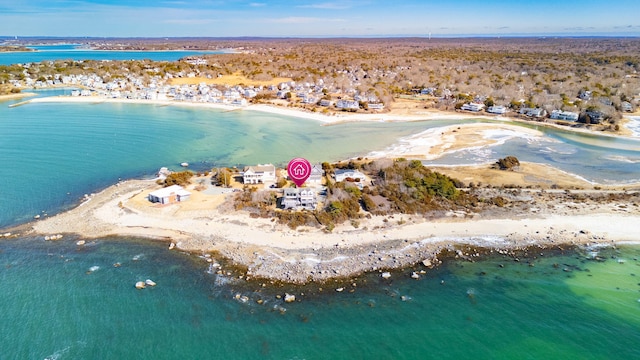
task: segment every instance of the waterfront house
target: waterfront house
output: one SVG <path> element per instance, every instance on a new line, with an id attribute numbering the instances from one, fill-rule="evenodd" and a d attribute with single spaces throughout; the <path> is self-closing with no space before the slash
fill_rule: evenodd
<path id="1" fill-rule="evenodd" d="M 148 200 L 153 203 L 170 204 L 185 201 L 189 199 L 192 194 L 186 190 L 182 187 L 178 185 L 173 185 L 168 187 L 160 189 L 150 193 L 148 196 Z"/>
<path id="2" fill-rule="evenodd" d="M 369 110 L 383 110 L 384 108 L 384 104 L 382 103 L 368 103 L 368 106 L 367 106 Z"/>
<path id="3" fill-rule="evenodd" d="M 542 117 L 546 115 L 546 111 L 544 109 L 540 108 L 521 108 L 519 112 L 520 114 L 525 115 L 529 117 Z"/>
<path id="4" fill-rule="evenodd" d="M 626 101 L 623 101 L 621 104 L 621 110 L 625 112 L 631 112 L 633 111 L 633 107 L 631 103 Z"/>
<path id="5" fill-rule="evenodd" d="M 487 108 L 487 112 L 494 114 L 502 115 L 506 113 L 507 111 L 506 107 L 501 105 L 495 105 Z"/>
<path id="6" fill-rule="evenodd" d="M 322 180 L 322 176 L 323 177 L 325 172 L 322 168 L 321 164 L 314 164 L 311 169 L 311 173 L 308 179 L 307 178 L 307 183 L 314 184 L 321 184 Z"/>
<path id="7" fill-rule="evenodd" d="M 336 106 L 339 109 L 354 110 L 358 110 L 359 108 L 359 104 L 358 102 L 354 100 L 349 100 L 341 99 L 337 101 Z"/>
<path id="8" fill-rule="evenodd" d="M 322 99 L 321 101 L 320 99 L 320 106 L 327 107 L 328 107 L 332 104 L 331 100 L 326 99 Z"/>
<path id="9" fill-rule="evenodd" d="M 357 170 L 345 169 L 336 169 L 334 173 L 336 182 L 341 182 L 347 180 L 347 179 L 351 179 L 355 181 L 360 182 L 365 180 L 365 175 Z"/>
<path id="10" fill-rule="evenodd" d="M 478 112 L 484 109 L 485 105 L 480 103 L 465 103 L 461 108 L 461 110 L 471 111 L 474 112 Z"/>
<path id="11" fill-rule="evenodd" d="M 245 167 L 243 175 L 243 182 L 246 184 L 263 184 L 267 182 L 275 182 L 276 176 L 275 166 L 271 164 L 258 164 L 260 165 Z"/>
<path id="12" fill-rule="evenodd" d="M 587 111 L 585 112 L 587 116 L 588 116 L 590 121 L 589 122 L 593 124 L 599 124 L 603 119 L 604 121 L 604 115 L 605 114 L 600 111 L 596 110 L 591 110 L 593 111 Z"/>
<path id="13" fill-rule="evenodd" d="M 563 111 L 559 110 L 552 110 L 550 118 L 556 120 L 577 121 L 579 116 L 579 114 L 574 112 Z"/>
<path id="14" fill-rule="evenodd" d="M 283 193 L 283 197 L 281 203 L 282 209 L 295 209 L 299 207 L 302 207 L 309 210 L 314 210 L 317 205 L 317 197 L 316 193 L 313 189 L 307 188 L 285 188 Z"/>

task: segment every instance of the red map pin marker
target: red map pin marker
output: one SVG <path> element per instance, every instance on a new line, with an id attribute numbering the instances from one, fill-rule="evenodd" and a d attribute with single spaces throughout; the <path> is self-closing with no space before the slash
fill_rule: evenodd
<path id="1" fill-rule="evenodd" d="M 287 170 L 289 178 L 299 187 L 308 179 L 311 174 L 311 165 L 309 161 L 303 158 L 294 158 L 288 163 Z"/>

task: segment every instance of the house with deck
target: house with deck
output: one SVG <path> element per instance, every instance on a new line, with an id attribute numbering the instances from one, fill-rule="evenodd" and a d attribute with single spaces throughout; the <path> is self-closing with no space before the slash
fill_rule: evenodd
<path id="1" fill-rule="evenodd" d="M 559 110 L 553 110 L 551 113 L 550 118 L 556 120 L 577 121 L 579 117 L 579 114 L 574 112 L 563 111 Z"/>
<path id="2" fill-rule="evenodd" d="M 482 111 L 484 109 L 485 105 L 480 103 L 464 103 L 466 104 L 462 105 L 461 110 L 476 112 Z"/>
<path id="3" fill-rule="evenodd" d="M 310 210 L 314 210 L 318 204 L 317 197 L 315 190 L 308 188 L 285 188 L 283 193 L 283 197 L 281 203 L 282 209 L 296 209 L 301 207 Z"/>
<path id="4" fill-rule="evenodd" d="M 262 184 L 270 182 L 275 182 L 276 178 L 276 170 L 274 165 L 270 164 L 260 164 L 255 166 L 249 166 L 244 169 L 243 176 L 243 180 L 244 184 Z"/>

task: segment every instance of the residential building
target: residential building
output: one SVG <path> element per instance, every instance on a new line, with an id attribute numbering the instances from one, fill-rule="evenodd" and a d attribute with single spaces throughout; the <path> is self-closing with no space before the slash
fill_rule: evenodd
<path id="1" fill-rule="evenodd" d="M 480 103 L 465 103 L 461 108 L 461 110 L 476 112 L 482 111 L 484 109 L 485 105 Z"/>
<path id="2" fill-rule="evenodd" d="M 507 112 L 507 108 L 505 106 L 499 105 L 494 105 L 487 108 L 487 112 L 494 114 L 502 115 L 506 113 Z"/>
<path id="3" fill-rule="evenodd" d="M 185 201 L 190 198 L 191 193 L 182 187 L 178 185 L 173 185 L 168 187 L 160 189 L 150 193 L 148 196 L 148 200 L 153 203 L 170 204 Z"/>
<path id="4" fill-rule="evenodd" d="M 631 112 L 633 111 L 633 107 L 631 103 L 626 101 L 623 101 L 621 104 L 621 110 L 625 112 Z"/>
<path id="5" fill-rule="evenodd" d="M 281 203 L 283 209 L 296 209 L 300 207 L 310 210 L 314 210 L 317 205 L 317 197 L 316 193 L 313 189 L 307 188 L 285 188 L 283 193 L 283 197 Z"/>
<path id="6" fill-rule="evenodd" d="M 355 181 L 361 182 L 365 180 L 365 175 L 357 170 L 345 169 L 336 169 L 334 173 L 336 182 L 340 182 L 344 181 L 349 178 L 354 180 Z"/>
<path id="7" fill-rule="evenodd" d="M 337 101 L 336 106 L 338 109 L 357 110 L 359 109 L 359 104 L 358 102 L 354 100 L 349 100 L 341 99 Z"/>
<path id="8" fill-rule="evenodd" d="M 546 115 L 546 111 L 544 109 L 540 108 L 521 108 L 519 112 L 520 114 L 525 115 L 531 117 L 542 117 Z"/>
<path id="9" fill-rule="evenodd" d="M 309 177 L 306 182 L 310 184 L 321 184 L 324 173 L 325 173 L 321 165 L 322 164 L 314 164 L 311 169 L 311 173 Z"/>
<path id="10" fill-rule="evenodd" d="M 550 118 L 553 119 L 558 120 L 577 121 L 579 116 L 579 114 L 574 112 L 563 111 L 559 110 L 552 110 Z"/>
<path id="11" fill-rule="evenodd" d="M 243 175 L 243 182 L 246 184 L 263 184 L 269 182 L 275 182 L 276 176 L 275 166 L 271 164 L 263 164 L 265 165 L 258 164 L 260 165 L 245 167 Z"/>
<path id="12" fill-rule="evenodd" d="M 382 103 L 368 103 L 367 107 L 368 107 L 369 110 L 383 110 L 384 108 L 384 104 Z"/>

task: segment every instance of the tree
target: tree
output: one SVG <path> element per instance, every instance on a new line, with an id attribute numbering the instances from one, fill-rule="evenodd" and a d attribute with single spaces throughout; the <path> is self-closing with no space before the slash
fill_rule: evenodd
<path id="1" fill-rule="evenodd" d="M 490 107 L 495 105 L 495 102 L 493 98 L 491 97 L 487 97 L 489 98 L 485 99 L 484 103 L 486 107 Z"/>
<path id="2" fill-rule="evenodd" d="M 223 168 L 219 169 L 216 175 L 216 180 L 217 184 L 218 184 L 225 187 L 229 187 L 231 183 L 232 174 L 230 170 L 227 168 Z"/>

